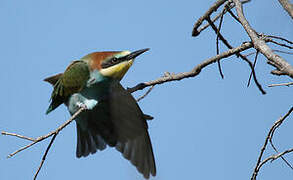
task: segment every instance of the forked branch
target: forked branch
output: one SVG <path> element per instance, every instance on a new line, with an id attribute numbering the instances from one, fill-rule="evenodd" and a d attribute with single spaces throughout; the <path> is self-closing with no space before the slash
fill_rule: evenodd
<path id="1" fill-rule="evenodd" d="M 274 53 L 270 47 L 266 44 L 262 36 L 259 36 L 253 28 L 252 28 L 247 20 L 244 15 L 243 10 L 242 3 L 238 0 L 232 0 L 235 4 L 238 17 L 239 20 L 245 30 L 249 36 L 253 44 L 255 49 L 256 49 L 266 57 L 271 65 L 277 68 L 277 69 L 272 72 L 273 74 L 278 75 L 286 75 L 292 78 L 293 78 L 293 67 L 284 59 L 280 56 Z"/>
<path id="2" fill-rule="evenodd" d="M 265 142 L 262 148 L 261 149 L 260 154 L 258 158 L 257 163 L 253 172 L 252 177 L 251 175 L 251 180 L 256 180 L 258 173 L 262 166 L 270 160 L 272 161 L 277 159 L 288 153 L 292 152 L 293 150 L 293 149 L 289 149 L 281 153 L 276 154 L 269 157 L 264 160 L 262 160 L 263 155 L 267 147 L 267 145 L 270 139 L 272 139 L 273 136 L 275 131 L 284 121 L 291 113 L 293 111 L 293 107 L 291 107 L 289 111 L 282 117 L 277 120 L 270 129 L 270 130 L 265 140 Z"/>
<path id="3" fill-rule="evenodd" d="M 46 158 L 48 152 L 55 139 L 59 132 L 72 122 L 81 112 L 85 110 L 85 109 L 86 108 L 82 107 L 74 114 L 64 123 L 55 130 L 43 136 L 41 136 L 37 138 L 36 139 L 27 137 L 13 133 L 9 133 L 4 131 L 2 131 L 2 135 L 14 136 L 15 137 L 32 141 L 33 142 L 19 149 L 12 153 L 7 156 L 9 158 L 26 149 L 34 145 L 35 144 L 40 142 L 52 136 L 53 136 L 44 154 L 41 162 L 38 169 L 35 174 L 34 179 L 35 180 Z"/>

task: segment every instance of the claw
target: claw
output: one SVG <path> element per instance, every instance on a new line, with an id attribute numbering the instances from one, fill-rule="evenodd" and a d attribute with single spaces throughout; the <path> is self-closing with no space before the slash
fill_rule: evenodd
<path id="1" fill-rule="evenodd" d="M 76 102 L 76 106 L 80 108 L 83 108 L 87 110 L 91 110 L 95 107 L 98 102 L 99 101 L 97 101 L 93 99 L 89 99 L 91 100 L 86 100 L 83 102 Z"/>
<path id="2" fill-rule="evenodd" d="M 81 102 L 76 102 L 76 105 L 80 108 L 88 109 L 88 107 L 86 106 L 87 105 Z"/>

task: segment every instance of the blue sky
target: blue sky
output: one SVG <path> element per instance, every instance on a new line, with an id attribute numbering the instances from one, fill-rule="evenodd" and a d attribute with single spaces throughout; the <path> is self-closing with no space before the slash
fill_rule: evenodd
<path id="1" fill-rule="evenodd" d="M 203 14 L 214 1 L 173 1 L 161 0 L 138 1 L 130 0 L 118 1 L 110 0 L 104 1 L 84 0 L 44 1 L 28 0 L 24 1 L 2 0 L 0 4 L 0 34 L 1 64 L 0 79 L 2 86 L 0 91 L 2 102 L 0 106 L 1 117 L 0 130 L 22 134 L 28 136 L 35 137 L 46 134 L 57 127 L 70 117 L 64 105 L 49 115 L 45 115 L 52 89 L 49 84 L 42 81 L 46 77 L 63 71 L 70 62 L 94 51 L 117 50 L 135 50 L 143 48 L 151 48 L 151 50 L 139 57 L 122 81 L 124 87 L 130 87 L 140 83 L 158 78 L 166 71 L 175 73 L 187 71 L 205 59 L 215 55 L 215 34 L 209 28 L 197 38 L 190 37 L 194 22 Z M 278 77 L 268 74 L 273 68 L 266 64 L 266 59 L 260 56 L 256 69 L 259 80 L 268 94 L 262 96 L 253 83 L 248 89 L 246 85 L 250 72 L 246 63 L 235 57 L 228 58 L 222 62 L 225 79 L 220 78 L 216 64 L 206 67 L 198 77 L 156 86 L 149 96 L 139 103 L 143 111 L 155 117 L 148 125 L 157 164 L 157 175 L 154 179 L 166 179 L 170 180 L 185 179 L 249 179 L 253 170 L 261 147 L 270 126 L 292 106 L 292 88 L 284 87 L 267 88 L 268 84 L 291 81 L 286 77 Z M 81 160 L 75 157 L 76 141 L 76 123 L 72 123 L 57 136 L 38 179 L 42 180 L 63 179 L 143 179 L 136 169 L 115 150 L 109 148 Z M 32 179 L 49 141 L 42 142 L 10 159 L 5 158 L 8 154 L 25 145 L 26 141 L 12 137 L 0 136 L 0 179 L 8 180 Z M 245 6 L 245 13 L 252 26 L 259 32 L 287 37 L 293 39 L 293 23 L 276 1 L 263 2 L 254 1 Z M 292 179 L 293 173 L 280 159 L 263 167 L 259 175 L 259 179 Z M 224 17 L 223 34 L 235 46 L 249 40 L 243 29 L 228 16 Z M 275 144 L 281 150 L 293 147 L 292 136 L 293 119 L 292 115 L 275 134 Z M 133 93 L 136 98 L 145 91 Z M 289 155 L 287 159 L 293 163 L 293 155 Z M 290 62 L 292 56 L 283 56 Z M 222 51 L 227 49 L 221 44 Z M 272 153 L 270 149 L 265 155 Z"/>

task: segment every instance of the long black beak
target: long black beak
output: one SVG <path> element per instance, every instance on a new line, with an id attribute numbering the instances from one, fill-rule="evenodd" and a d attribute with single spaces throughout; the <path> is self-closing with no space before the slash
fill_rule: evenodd
<path id="1" fill-rule="evenodd" d="M 114 57 L 106 61 L 103 61 L 101 65 L 102 69 L 107 68 L 120 63 L 124 61 L 128 61 L 135 58 L 141 54 L 149 50 L 149 48 L 144 49 L 138 50 L 133 52 L 128 55 L 118 58 L 116 58 Z"/>
<path id="2" fill-rule="evenodd" d="M 125 57 L 124 56 L 125 60 L 130 60 L 135 58 L 145 52 L 149 50 L 149 48 L 145 48 L 145 49 L 138 50 L 131 53 Z"/>

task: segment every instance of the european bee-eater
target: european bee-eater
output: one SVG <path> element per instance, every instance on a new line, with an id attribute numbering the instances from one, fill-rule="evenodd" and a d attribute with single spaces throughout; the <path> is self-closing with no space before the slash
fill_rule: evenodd
<path id="1" fill-rule="evenodd" d="M 85 157 L 96 152 L 97 150 L 104 150 L 107 146 L 114 147 L 123 154 L 124 157 L 130 161 L 145 178 L 149 178 L 150 174 L 156 176 L 156 167 L 151 142 L 148 131 L 147 119 L 152 119 L 152 117 L 144 114 L 131 94 L 122 87 L 120 81 L 131 66 L 137 56 L 149 50 L 150 49 L 144 49 L 133 52 L 127 51 L 96 52 L 89 54 L 78 60 L 72 62 L 63 73 L 58 74 L 45 79 L 44 81 L 51 83 L 54 87 L 51 97 L 51 103 L 46 113 L 49 113 L 63 103 L 66 105 L 71 115 L 75 113 L 81 106 L 87 109 L 75 118 L 77 129 L 77 144 L 76 157 Z"/>

